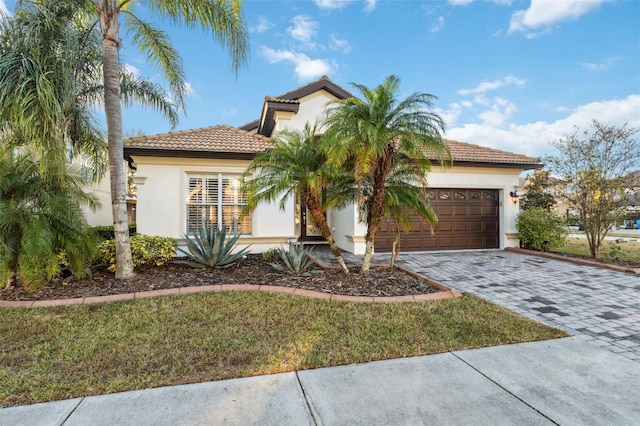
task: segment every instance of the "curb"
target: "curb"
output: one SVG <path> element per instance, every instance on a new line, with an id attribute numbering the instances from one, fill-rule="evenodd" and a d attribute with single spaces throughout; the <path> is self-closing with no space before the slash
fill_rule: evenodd
<path id="1" fill-rule="evenodd" d="M 635 268 L 598 262 L 592 260 L 570 257 L 557 254 L 556 253 L 542 252 L 526 249 L 512 247 L 508 247 L 503 250 L 523 254 L 548 258 L 581 265 L 612 270 L 617 272 L 630 273 L 628 274 L 640 275 L 640 268 Z"/>
<path id="2" fill-rule="evenodd" d="M 357 296 L 339 295 L 289 287 L 262 285 L 215 285 L 155 290 L 143 292 L 118 294 L 105 296 L 97 296 L 82 298 L 27 301 L 10 301 L 0 300 L 0 308 L 38 308 L 86 304 L 92 304 L 141 299 L 168 295 L 191 294 L 210 292 L 233 291 L 262 291 L 272 293 L 278 293 L 330 301 L 339 301 L 355 303 L 399 303 L 418 302 L 460 297 L 460 293 L 444 285 L 403 268 L 398 268 L 408 273 L 423 280 L 432 286 L 441 290 L 440 292 L 427 294 L 402 296 Z"/>

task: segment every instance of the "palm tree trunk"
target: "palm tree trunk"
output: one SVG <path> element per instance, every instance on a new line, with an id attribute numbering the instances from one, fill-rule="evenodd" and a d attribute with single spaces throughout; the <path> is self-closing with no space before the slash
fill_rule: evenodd
<path id="1" fill-rule="evenodd" d="M 385 196 L 385 184 L 387 176 L 393 163 L 394 151 L 393 143 L 390 143 L 385 150 L 385 152 L 379 159 L 374 178 L 374 186 L 369 203 L 367 222 L 367 232 L 365 238 L 366 243 L 364 255 L 360 273 L 364 274 L 368 273 L 370 269 L 370 264 L 373 253 L 374 245 L 384 212 Z"/>
<path id="2" fill-rule="evenodd" d="M 107 127 L 108 150 L 112 205 L 116 254 L 116 278 L 122 279 L 134 276 L 133 265 L 129 240 L 128 221 L 126 203 L 126 177 L 124 165 L 122 130 L 122 117 L 119 74 L 119 52 L 118 15 L 117 2 L 107 0 L 102 2 L 103 7 L 100 11 L 100 19 L 103 41 L 103 61 L 105 108 Z"/>
<path id="3" fill-rule="evenodd" d="M 391 256 L 390 265 L 393 269 L 398 253 L 400 244 L 400 234 L 399 229 L 396 229 L 394 240 L 392 244 L 392 252 Z"/>
<path id="4" fill-rule="evenodd" d="M 337 260 L 342 270 L 345 274 L 349 274 L 349 271 L 342 257 L 340 248 L 337 245 L 333 237 L 320 201 L 315 194 L 308 194 L 306 201 L 307 207 L 312 216 L 324 237 L 327 241 L 333 254 Z"/>

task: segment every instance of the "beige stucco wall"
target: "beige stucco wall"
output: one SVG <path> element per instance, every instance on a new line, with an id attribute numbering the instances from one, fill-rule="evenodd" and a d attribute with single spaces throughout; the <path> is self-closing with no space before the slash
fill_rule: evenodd
<path id="1" fill-rule="evenodd" d="M 100 182 L 93 184 L 91 187 L 87 188 L 87 193 L 91 194 L 97 198 L 101 206 L 95 211 L 93 211 L 86 206 L 83 206 L 83 210 L 89 226 L 113 226 L 113 218 L 111 202 L 110 180 L 108 171 Z"/>
<path id="2" fill-rule="evenodd" d="M 137 184 L 137 231 L 142 234 L 166 236 L 176 239 L 180 246 L 184 246 L 183 236 L 186 230 L 186 176 L 190 173 L 217 173 L 242 174 L 250 162 L 246 160 L 223 160 L 172 158 L 133 156 L 138 168 L 135 180 Z M 279 203 L 263 203 L 252 214 L 252 234 L 241 237 L 238 244 L 242 247 L 250 245 L 252 252 L 261 252 L 270 248 L 286 244 L 288 238 L 294 236 L 294 200 L 288 200 L 282 212 L 279 207 Z"/>
<path id="3" fill-rule="evenodd" d="M 320 123 L 324 118 L 326 106 L 332 101 L 336 100 L 337 98 L 324 90 L 320 90 L 307 96 L 300 98 L 299 109 L 297 113 L 287 112 L 277 112 L 274 118 L 276 122 L 274 132 L 281 131 L 286 129 L 291 130 L 302 130 L 308 122 L 311 126 L 316 122 Z"/>

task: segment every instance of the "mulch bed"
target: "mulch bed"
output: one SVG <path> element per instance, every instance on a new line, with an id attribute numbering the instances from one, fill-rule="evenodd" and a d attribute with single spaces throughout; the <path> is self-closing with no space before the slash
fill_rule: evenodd
<path id="1" fill-rule="evenodd" d="M 296 277 L 280 273 L 263 260 L 261 255 L 249 255 L 230 268 L 210 270 L 204 269 L 195 269 L 188 266 L 172 263 L 162 266 L 137 270 L 137 276 L 124 280 L 114 279 L 114 274 L 104 270 L 95 271 L 92 279 L 79 279 L 65 284 L 61 278 L 52 281 L 39 293 L 30 293 L 22 288 L 0 290 L 0 300 L 18 301 L 23 300 L 50 300 L 111 295 L 174 288 L 213 285 L 242 284 L 265 285 L 291 287 L 333 294 L 356 296 L 398 296 L 427 294 L 441 291 L 399 269 L 383 267 L 373 267 L 366 276 L 358 274 L 356 268 L 348 276 L 336 269 L 325 270 L 318 268 L 308 276 Z"/>

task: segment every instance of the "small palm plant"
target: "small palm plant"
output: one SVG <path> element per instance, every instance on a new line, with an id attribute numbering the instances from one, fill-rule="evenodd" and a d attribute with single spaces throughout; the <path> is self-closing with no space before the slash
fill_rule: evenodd
<path id="1" fill-rule="evenodd" d="M 309 256 L 313 250 L 313 248 L 306 250 L 302 244 L 289 243 L 288 251 L 283 248 L 278 248 L 277 252 L 283 264 L 277 263 L 270 263 L 270 265 L 279 271 L 292 275 L 308 275 L 309 271 L 308 271 L 314 264 L 314 260 Z"/>
<path id="2" fill-rule="evenodd" d="M 184 236 L 187 244 L 188 252 L 180 248 L 178 250 L 187 256 L 189 260 L 179 261 L 177 262 L 198 268 L 227 268 L 231 266 L 239 259 L 245 256 L 249 249 L 248 247 L 233 253 L 240 235 L 239 233 L 227 239 L 225 228 L 219 229 L 215 226 L 206 225 L 201 228 L 191 237 L 185 234 Z"/>

